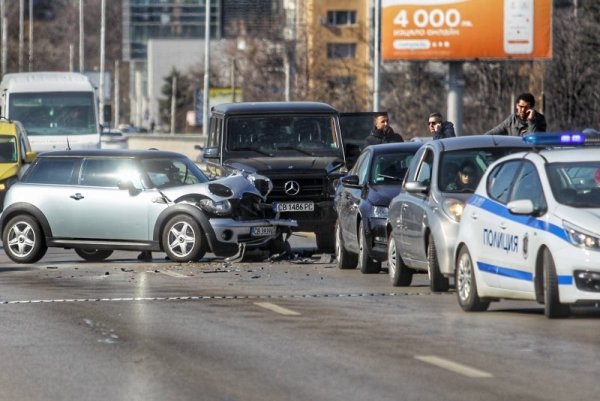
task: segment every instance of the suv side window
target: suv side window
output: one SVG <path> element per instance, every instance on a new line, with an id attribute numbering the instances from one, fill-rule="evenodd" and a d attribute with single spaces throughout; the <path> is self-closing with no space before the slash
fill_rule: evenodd
<path id="1" fill-rule="evenodd" d="M 80 160 L 75 158 L 40 158 L 35 165 L 35 167 L 28 170 L 27 176 L 23 181 L 30 183 L 47 184 L 68 185 L 72 184 L 74 172 L 77 171 Z"/>
<path id="2" fill-rule="evenodd" d="M 207 145 L 209 147 L 213 147 L 220 148 L 221 144 L 222 120 L 220 117 L 213 116 L 210 120 L 209 137 Z"/>
<path id="3" fill-rule="evenodd" d="M 509 196 L 513 185 L 515 174 L 522 160 L 512 160 L 505 163 L 503 163 L 495 167 L 490 173 L 487 179 L 487 190 L 489 197 L 503 204 L 508 203 Z"/>
<path id="4" fill-rule="evenodd" d="M 84 160 L 82 167 L 81 175 L 79 181 L 79 185 L 102 187 L 117 187 L 119 182 L 132 178 L 133 161 L 129 159 L 95 159 L 91 158 Z"/>

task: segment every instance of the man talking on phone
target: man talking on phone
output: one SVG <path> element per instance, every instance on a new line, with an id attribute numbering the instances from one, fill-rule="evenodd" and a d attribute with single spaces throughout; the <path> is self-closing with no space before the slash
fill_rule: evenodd
<path id="1" fill-rule="evenodd" d="M 497 126 L 485 133 L 487 135 L 497 135 L 520 136 L 535 132 L 546 132 L 546 122 L 545 117 L 534 109 L 535 103 L 535 99 L 533 95 L 529 93 L 522 93 L 517 98 L 515 112 L 509 116 Z"/>

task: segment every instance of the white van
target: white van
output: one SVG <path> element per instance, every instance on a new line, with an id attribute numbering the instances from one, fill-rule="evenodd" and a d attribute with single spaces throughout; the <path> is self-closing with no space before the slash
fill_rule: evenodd
<path id="1" fill-rule="evenodd" d="M 3 117 L 22 122 L 28 131 L 30 143 L 34 151 L 73 149 L 95 149 L 100 147 L 100 128 L 98 122 L 98 116 L 97 97 L 94 88 L 86 76 L 78 73 L 64 72 L 29 72 L 5 74 L 0 83 L 0 112 Z"/>

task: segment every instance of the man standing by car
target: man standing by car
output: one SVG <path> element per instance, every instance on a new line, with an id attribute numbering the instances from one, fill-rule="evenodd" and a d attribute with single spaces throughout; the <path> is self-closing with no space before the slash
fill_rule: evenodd
<path id="1" fill-rule="evenodd" d="M 439 139 L 452 137 L 456 136 L 453 123 L 449 121 L 443 121 L 443 117 L 441 113 L 437 112 L 429 114 L 428 123 L 429 133 L 431 134 L 434 140 Z"/>
<path id="2" fill-rule="evenodd" d="M 524 93 L 518 96 L 516 104 L 516 111 L 497 126 L 487 132 L 486 135 L 498 135 L 521 136 L 535 132 L 546 132 L 546 122 L 545 117 L 534 109 L 535 103 L 535 99 L 533 95 L 529 93 Z"/>
<path id="3" fill-rule="evenodd" d="M 375 118 L 374 123 L 374 127 L 370 134 L 365 140 L 364 144 L 363 149 L 370 145 L 386 143 L 405 142 L 400 134 L 395 133 L 389 124 L 389 119 L 386 113 L 379 113 Z"/>

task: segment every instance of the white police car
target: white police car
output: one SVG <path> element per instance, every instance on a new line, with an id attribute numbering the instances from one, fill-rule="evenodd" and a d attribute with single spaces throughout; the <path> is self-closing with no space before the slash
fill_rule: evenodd
<path id="1" fill-rule="evenodd" d="M 503 298 L 534 300 L 545 305 L 545 315 L 550 318 L 567 317 L 570 312 L 570 304 L 600 303 L 600 145 L 600 137 L 575 133 L 555 134 L 530 134 L 523 139 L 535 145 L 533 151 L 512 154 L 499 160 L 489 167 L 466 206 L 460 224 L 455 255 L 455 276 L 458 302 L 465 311 L 482 311 L 487 309 L 490 302 Z"/>

